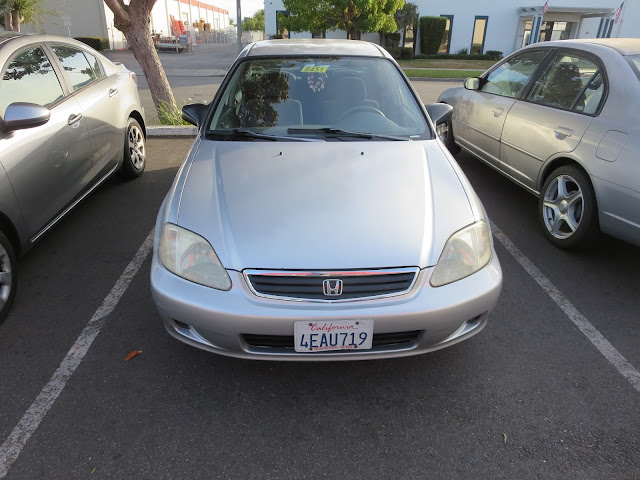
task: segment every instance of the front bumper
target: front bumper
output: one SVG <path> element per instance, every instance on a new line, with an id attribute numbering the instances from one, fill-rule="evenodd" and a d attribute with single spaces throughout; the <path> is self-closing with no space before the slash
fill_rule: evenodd
<path id="1" fill-rule="evenodd" d="M 411 291 L 403 296 L 379 299 L 328 304 L 300 301 L 290 301 L 261 298 L 252 293 L 241 272 L 229 271 L 232 283 L 232 290 L 225 292 L 198 285 L 174 275 L 162 266 L 154 252 L 151 270 L 151 289 L 155 303 L 167 330 L 171 335 L 187 344 L 216 353 L 241 358 L 253 359 L 307 361 L 375 359 L 415 355 L 447 347 L 475 335 L 486 325 L 488 315 L 498 300 L 502 283 L 501 267 L 494 251 L 490 263 L 480 271 L 464 279 L 442 287 L 432 288 L 428 282 L 433 268 L 422 270 Z M 382 344 L 365 351 L 297 352 L 292 348 L 249 344 L 244 336 L 293 337 L 295 321 L 359 320 L 371 318 L 374 322 L 374 343 L 377 334 L 386 334 L 419 331 L 417 337 L 408 341 Z"/>

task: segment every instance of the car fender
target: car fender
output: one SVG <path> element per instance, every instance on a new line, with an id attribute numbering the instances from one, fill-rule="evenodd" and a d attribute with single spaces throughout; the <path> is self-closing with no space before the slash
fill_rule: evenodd
<path id="1" fill-rule="evenodd" d="M 28 249 L 30 245 L 29 239 L 30 237 L 29 232 L 23 218 L 21 210 L 10 181 L 3 166 L 0 161 L 0 218 L 0 224 L 8 222 L 15 232 L 5 232 L 11 240 L 18 241 L 18 245 L 14 245 L 16 252 L 22 253 Z M 17 235 L 17 239 L 12 237 Z"/>

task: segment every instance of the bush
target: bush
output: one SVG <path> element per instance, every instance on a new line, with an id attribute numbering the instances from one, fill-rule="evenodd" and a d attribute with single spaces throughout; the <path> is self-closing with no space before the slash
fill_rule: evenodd
<path id="1" fill-rule="evenodd" d="M 276 39 L 283 39 L 283 35 L 281 34 L 273 34 L 269 36 L 270 41 L 271 40 Z"/>
<path id="2" fill-rule="evenodd" d="M 384 34 L 384 46 L 386 49 L 390 49 L 399 47 L 400 40 L 401 38 L 401 34 L 399 33 L 386 33 L 388 34 Z"/>
<path id="3" fill-rule="evenodd" d="M 436 54 L 442 42 L 446 26 L 447 19 L 444 17 L 420 17 L 420 41 L 421 51 L 426 54 Z"/>
<path id="4" fill-rule="evenodd" d="M 456 52 L 456 55 L 468 55 L 469 53 L 467 48 L 462 48 Z"/>
<path id="5" fill-rule="evenodd" d="M 486 54 L 443 54 L 427 55 L 421 54 L 413 56 L 416 59 L 445 59 L 468 60 L 495 60 L 495 59 Z"/>
<path id="6" fill-rule="evenodd" d="M 106 50 L 110 49 L 109 39 L 102 37 L 75 37 L 75 40 L 82 42 L 96 50 L 100 51 L 102 50 Z"/>
<path id="7" fill-rule="evenodd" d="M 399 60 L 410 60 L 414 58 L 413 49 L 409 47 L 396 47 L 394 48 L 389 48 L 387 49 L 394 59 Z"/>
<path id="8" fill-rule="evenodd" d="M 503 52 L 495 50 L 489 50 L 485 52 L 486 57 L 487 55 L 492 60 L 501 60 L 503 57 Z"/>

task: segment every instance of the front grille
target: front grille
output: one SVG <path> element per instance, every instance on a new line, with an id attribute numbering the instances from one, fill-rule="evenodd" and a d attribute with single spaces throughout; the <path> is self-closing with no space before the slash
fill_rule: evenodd
<path id="1" fill-rule="evenodd" d="M 244 340 L 250 347 L 272 349 L 283 349 L 294 350 L 294 336 L 252 335 L 246 334 L 242 336 Z M 402 347 L 416 341 L 421 331 L 418 330 L 414 331 L 386 333 L 373 334 L 372 348 L 381 347 Z M 359 352 L 356 350 L 343 350 L 342 352 Z"/>
<path id="2" fill-rule="evenodd" d="M 318 301 L 339 301 L 381 297 L 405 293 L 410 290 L 419 270 L 414 267 L 390 270 L 315 272 L 245 271 L 245 276 L 252 290 L 258 295 L 283 299 L 295 299 Z M 337 281 L 342 282 L 342 289 L 340 295 L 329 295 L 325 293 L 325 287 L 323 283 L 327 279 L 334 287 Z"/>

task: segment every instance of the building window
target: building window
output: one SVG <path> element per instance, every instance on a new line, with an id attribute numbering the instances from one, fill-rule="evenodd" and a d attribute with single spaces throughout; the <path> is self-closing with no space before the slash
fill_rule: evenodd
<path id="1" fill-rule="evenodd" d="M 484 45 L 485 39 L 488 20 L 488 16 L 476 16 L 475 19 L 470 54 L 482 54 L 484 50 Z"/>
<path id="2" fill-rule="evenodd" d="M 285 28 L 281 24 L 282 19 L 290 17 L 290 12 L 286 10 L 277 10 L 276 13 L 276 28 L 277 34 L 282 36 L 282 38 L 290 38 L 290 32 Z"/>
<path id="3" fill-rule="evenodd" d="M 450 50 L 450 46 L 452 27 L 454 15 L 442 15 L 440 16 L 446 18 L 446 23 L 445 30 L 441 44 L 438 53 L 443 53 L 448 54 Z"/>

